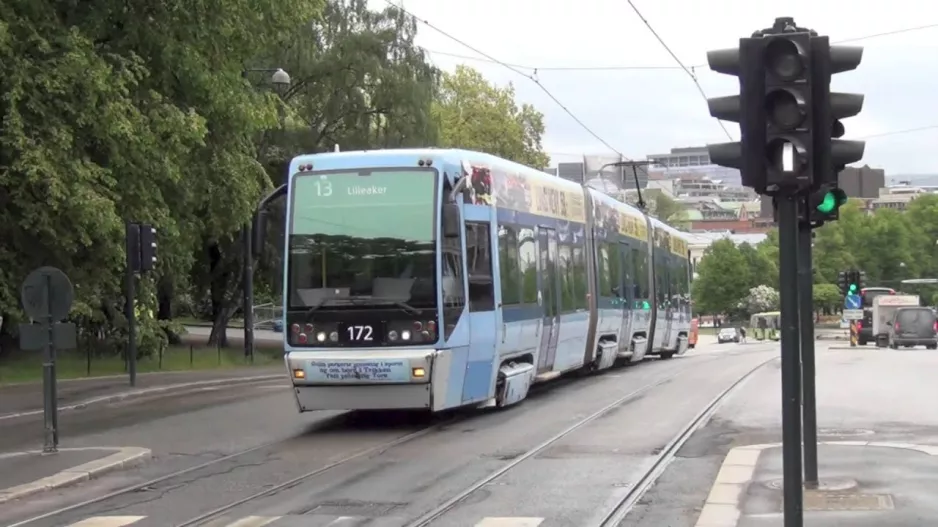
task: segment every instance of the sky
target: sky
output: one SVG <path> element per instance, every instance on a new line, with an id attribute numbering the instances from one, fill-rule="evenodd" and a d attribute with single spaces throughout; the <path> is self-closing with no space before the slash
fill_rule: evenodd
<path id="1" fill-rule="evenodd" d="M 888 174 L 938 174 L 938 2 L 931 0 L 792 0 L 785 2 L 758 0 L 632 0 L 641 18 L 626 0 L 393 0 L 421 20 L 417 41 L 438 67 L 448 71 L 463 63 L 476 69 L 497 85 L 514 84 L 519 102 L 529 102 L 545 115 L 546 131 L 543 143 L 553 162 L 579 161 L 583 154 L 621 154 L 634 160 L 679 147 L 699 146 L 731 140 L 708 110 L 704 98 L 688 71 L 694 74 L 707 97 L 738 94 L 737 78 L 711 72 L 706 64 L 706 51 L 738 46 L 738 39 L 773 24 L 775 17 L 793 17 L 798 25 L 831 37 L 831 42 L 860 39 L 846 44 L 865 48 L 859 69 L 835 75 L 831 90 L 865 94 L 862 114 L 845 120 L 846 139 L 867 139 L 863 164 L 885 169 Z M 734 141 L 739 139 L 737 123 L 723 123 Z M 869 38 L 863 37 L 930 25 L 934 27 Z M 383 8 L 389 0 L 369 0 L 370 7 Z M 479 55 L 478 51 L 514 68 L 510 69 Z M 677 60 L 649 29 L 648 24 L 660 36 Z"/>

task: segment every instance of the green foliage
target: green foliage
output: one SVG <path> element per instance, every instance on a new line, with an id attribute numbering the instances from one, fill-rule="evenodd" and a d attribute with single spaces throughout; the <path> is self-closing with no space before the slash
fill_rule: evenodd
<path id="1" fill-rule="evenodd" d="M 125 348 L 127 327 L 123 303 L 124 223 L 133 219 L 158 226 L 159 270 L 139 280 L 137 301 L 147 314 L 138 316 L 139 349 L 145 356 L 169 345 L 180 328 L 170 321 L 176 314 L 194 314 L 213 321 L 213 340 L 225 346 L 224 327 L 240 307 L 243 245 L 240 232 L 261 197 L 285 179 L 287 160 L 299 153 L 331 151 L 337 143 L 344 150 L 424 146 L 461 146 L 483 150 L 541 168 L 549 161 L 541 146 L 544 117 L 530 106 L 515 103 L 513 88 L 496 88 L 468 67 L 442 77 L 415 43 L 416 22 L 395 7 L 370 12 L 366 0 L 289 0 L 261 3 L 244 0 L 208 0 L 151 2 L 8 0 L 0 5 L 0 264 L 0 353 L 8 350 L 14 328 L 22 320 L 18 287 L 30 270 L 43 264 L 61 268 L 75 284 L 76 299 L 71 318 L 80 326 L 81 345 L 111 355 Z M 273 232 L 255 275 L 257 302 L 279 302 L 282 232 Z M 292 75 L 288 90 L 276 94 L 264 69 L 280 67 Z M 280 207 L 273 214 L 271 230 L 276 231 Z"/>
<path id="2" fill-rule="evenodd" d="M 833 312 L 841 309 L 843 301 L 836 283 L 839 271 L 855 268 L 865 271 L 867 276 L 866 286 L 881 286 L 921 295 L 929 302 L 938 301 L 938 290 L 933 286 L 902 286 L 901 280 L 913 278 L 938 278 L 938 195 L 926 194 L 912 201 L 904 212 L 887 209 L 868 214 L 861 210 L 855 202 L 849 201 L 840 210 L 840 219 L 816 229 L 812 252 L 814 264 L 814 302 L 818 311 Z M 743 244 L 738 249 L 748 262 L 745 270 L 736 276 L 748 276 L 748 284 L 757 285 L 761 283 L 778 288 L 778 242 L 777 231 L 771 231 L 766 239 L 752 250 Z M 700 270 L 736 266 L 738 259 L 729 250 L 707 253 L 700 263 Z M 716 291 L 739 278 L 717 273 L 716 277 L 707 276 L 707 280 L 719 284 L 715 286 L 705 283 L 706 287 Z M 728 305 L 704 300 L 699 295 L 694 300 L 720 312 L 717 308 L 728 310 Z M 712 264 L 708 261 L 715 258 L 729 258 L 729 263 Z"/>
<path id="3" fill-rule="evenodd" d="M 546 167 L 550 158 L 542 148 L 541 139 L 544 132 L 543 115 L 528 104 L 518 107 L 515 101 L 513 85 L 501 88 L 489 83 L 478 71 L 460 65 L 454 72 L 443 74 L 438 100 L 433 109 L 440 127 L 440 146 L 463 148 L 486 152 L 539 169 Z"/>

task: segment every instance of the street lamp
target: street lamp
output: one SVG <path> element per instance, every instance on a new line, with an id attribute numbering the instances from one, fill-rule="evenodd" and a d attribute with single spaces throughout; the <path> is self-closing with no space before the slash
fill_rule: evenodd
<path id="1" fill-rule="evenodd" d="M 245 79 L 250 72 L 260 72 L 271 73 L 270 82 L 276 91 L 281 95 L 286 92 L 291 83 L 291 77 L 286 71 L 280 68 L 250 68 L 243 70 L 242 75 Z"/>
<path id="2" fill-rule="evenodd" d="M 243 274 L 242 281 L 244 328 L 244 354 L 253 362 L 254 356 L 254 347 L 253 276 L 254 272 L 253 265 L 254 250 L 252 246 L 254 235 L 251 221 L 242 227 L 242 248 Z M 262 72 L 271 73 L 270 83 L 282 98 L 291 83 L 290 75 L 281 68 L 249 68 L 242 71 L 242 77 L 246 78 L 250 72 Z"/>

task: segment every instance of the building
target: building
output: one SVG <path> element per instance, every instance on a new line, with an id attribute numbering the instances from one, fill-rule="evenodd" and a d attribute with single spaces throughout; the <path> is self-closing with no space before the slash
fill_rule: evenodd
<path id="1" fill-rule="evenodd" d="M 652 170 L 657 171 L 665 171 L 668 176 L 676 175 L 682 171 L 693 167 L 702 168 L 710 176 L 730 186 L 741 186 L 741 180 L 739 171 L 735 169 L 717 166 L 712 164 L 707 147 L 695 147 L 673 148 L 670 153 L 662 154 L 653 154 L 646 156 L 648 160 L 653 161 Z"/>

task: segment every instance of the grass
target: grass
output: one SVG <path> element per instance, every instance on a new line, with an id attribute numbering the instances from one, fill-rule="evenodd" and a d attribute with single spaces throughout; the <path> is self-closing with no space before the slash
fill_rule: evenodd
<path id="1" fill-rule="evenodd" d="M 253 363 L 246 359 L 242 348 L 217 349 L 210 347 L 185 347 L 179 346 L 165 349 L 161 356 L 141 358 L 137 363 L 138 373 L 204 370 L 270 366 L 282 363 L 282 349 L 256 347 Z M 124 361 L 120 356 L 108 357 L 91 356 L 90 362 L 87 355 L 77 352 L 67 352 L 58 354 L 56 361 L 57 379 L 72 379 L 93 376 L 101 376 L 122 374 L 126 372 Z M 0 362 L 0 385 L 7 384 L 39 381 L 42 377 L 42 363 L 41 354 L 37 352 L 20 352 L 16 356 L 7 358 Z"/>

